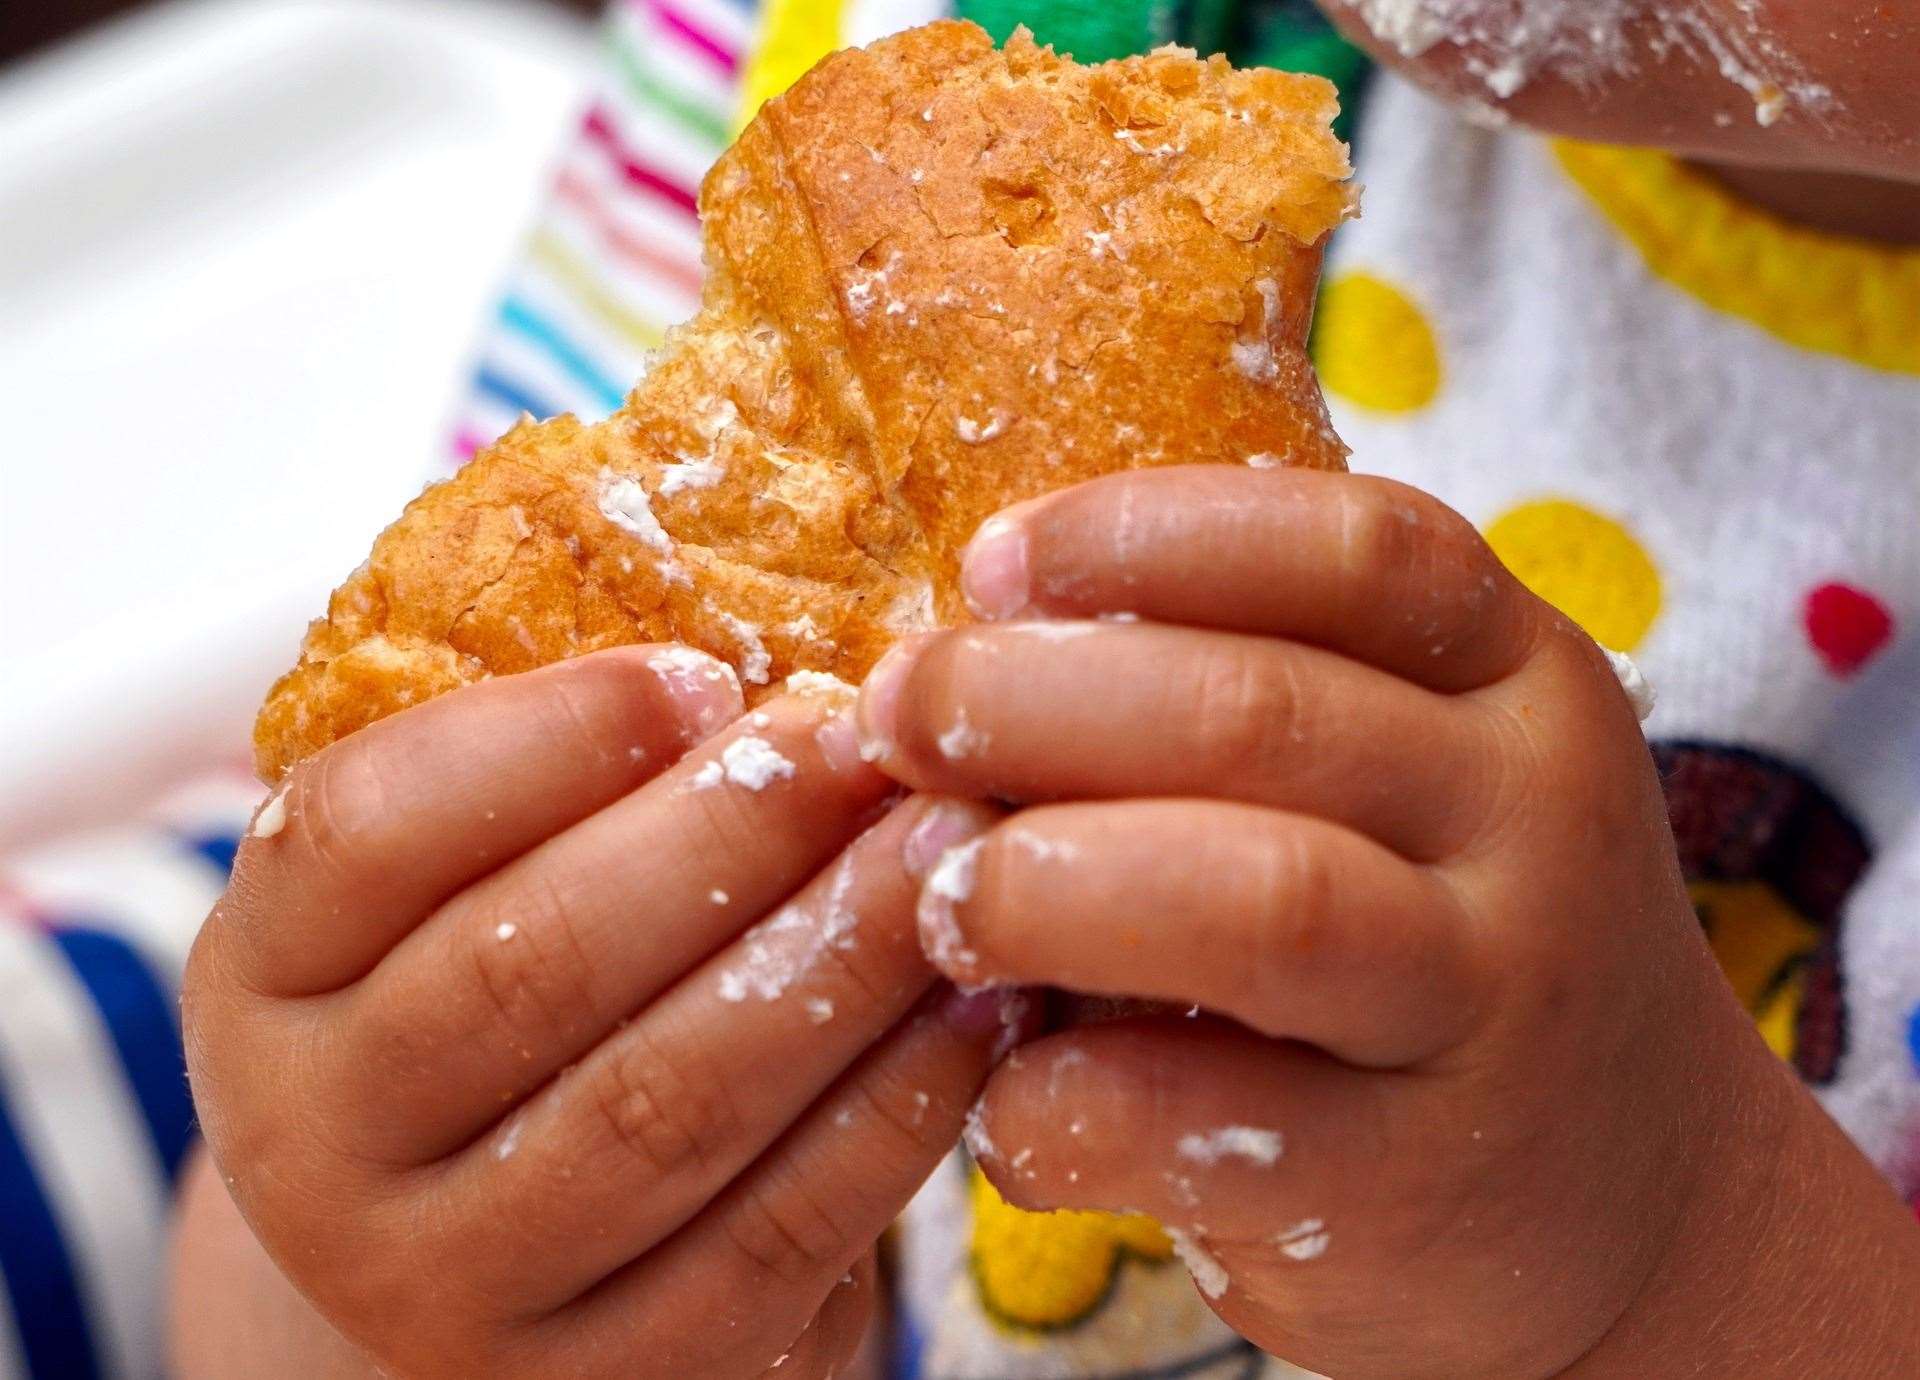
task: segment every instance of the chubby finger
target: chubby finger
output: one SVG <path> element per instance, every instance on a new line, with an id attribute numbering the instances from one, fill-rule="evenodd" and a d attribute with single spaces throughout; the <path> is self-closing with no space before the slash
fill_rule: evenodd
<path id="1" fill-rule="evenodd" d="M 542 844 L 448 901 L 351 990 L 340 994 L 333 1022 L 340 1033 L 321 1070 L 372 1154 L 399 1162 L 426 1163 L 463 1145 L 521 1100 L 819 875 L 873 818 L 895 787 L 859 758 L 850 723 L 833 700 L 788 695 L 767 703 L 655 780 Z M 907 888 L 896 841 L 882 868 L 857 869 L 851 856 L 833 875 L 869 891 L 863 910 L 879 918 L 904 906 L 887 891 Z M 410 1108 L 405 1119 L 382 1114 L 394 1105 Z"/>
<path id="2" fill-rule="evenodd" d="M 441 1194 L 463 1259 L 467 1234 L 478 1249 L 504 1212 L 522 1225 L 519 1251 L 478 1267 L 497 1278 L 501 1294 L 558 1305 L 669 1237 L 788 1130 L 936 981 L 918 948 L 912 919 L 916 880 L 907 869 L 908 848 L 922 833 L 912 807 L 879 823 L 801 894 L 673 987 L 456 1161 Z M 928 847 L 979 831 L 991 818 L 976 807 L 972 814 L 943 810 Z"/>
<path id="3" fill-rule="evenodd" d="M 1314 815 L 1363 832 L 1411 858 L 1442 857 L 1476 829 L 1493 787 L 1486 717 L 1471 701 L 1440 695 L 1326 650 L 1277 639 L 1162 625 L 1043 622 L 982 626 L 928 635 L 897 646 L 876 666 L 861 692 L 860 727 L 866 750 L 889 774 L 920 791 L 1032 802 L 1162 795 L 1229 799 Z"/>
<path id="4" fill-rule="evenodd" d="M 996 1069 L 968 1133 L 969 1150 L 1002 1195 L 1016 1206 L 1037 1210 L 1066 1208 L 1145 1213 L 1188 1236 L 1229 1271 L 1238 1256 L 1272 1268 L 1337 1252 L 1348 1262 L 1367 1259 L 1380 1243 L 1368 1238 L 1374 1222 L 1394 1224 L 1389 1178 L 1418 1183 L 1420 1175 L 1382 1173 L 1401 1132 L 1375 1075 L 1357 1074 L 1304 1047 L 1275 1043 L 1208 1017 L 1138 1017 L 1056 1033 L 1026 1045 Z M 1463 1131 L 1457 1153 L 1470 1159 L 1476 1143 Z"/>
<path id="5" fill-rule="evenodd" d="M 761 1373 L 767 1380 L 791 1380 L 795 1377 L 832 1377 L 852 1373 L 850 1369 L 879 1317 L 882 1298 L 876 1251 L 869 1251 L 840 1281 L 791 1347 L 774 1358 Z M 885 1372 L 877 1368 L 865 1374 L 877 1377 Z"/>
<path id="6" fill-rule="evenodd" d="M 336 990 L 362 976 L 437 903 L 541 840 L 585 818 L 658 774 L 741 712 L 739 684 L 726 664 L 686 647 L 641 646 L 611 650 L 462 689 L 366 727 L 300 764 L 260 812 L 240 847 L 229 892 L 211 919 L 206 939 L 249 986 L 279 997 Z"/>
<path id="7" fill-rule="evenodd" d="M 959 848 L 931 875 L 918 905 L 922 942 L 937 965 L 957 982 L 1041 985 L 1108 996 L 1152 998 L 1228 1014 L 1262 1034 L 1311 1042 L 1354 1064 L 1401 1066 L 1441 1053 L 1470 1034 L 1488 1003 L 1473 925 L 1448 888 L 1433 873 L 1346 829 L 1311 818 L 1257 807 L 1198 800 L 1142 800 L 1030 808 Z"/>
<path id="8" fill-rule="evenodd" d="M 752 1375 L 789 1347 L 947 1154 L 1006 1036 L 997 994 L 963 995 L 943 986 L 879 1042 L 781 1139 L 668 1241 L 614 1275 L 552 1320 L 571 1337 L 594 1339 L 593 1350 L 616 1353 L 635 1336 L 676 1338 L 657 1375 Z M 686 1318 L 732 1321 L 689 1329 Z"/>
<path id="9" fill-rule="evenodd" d="M 1320 471 L 1207 466 L 1142 470 L 1107 476 L 1012 508 L 984 523 L 963 556 L 962 586 L 977 614 L 996 620 L 1129 614 L 1152 620 L 1285 637 L 1322 646 L 1439 691 L 1464 691 L 1495 681 L 1521 664 L 1534 633 L 1537 601 L 1505 570 L 1469 522 L 1427 494 L 1387 479 Z"/>

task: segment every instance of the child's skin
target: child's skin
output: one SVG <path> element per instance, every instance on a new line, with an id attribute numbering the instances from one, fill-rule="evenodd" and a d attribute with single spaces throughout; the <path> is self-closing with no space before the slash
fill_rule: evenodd
<path id="1" fill-rule="evenodd" d="M 472 688 L 373 726 L 296 770 L 283 832 L 244 843 L 232 888 L 197 944 L 185 991 L 190 1063 L 208 1143 L 249 1225 L 319 1313 L 284 1290 L 204 1176 L 187 1199 L 177 1308 L 184 1374 L 414 1373 L 824 1377 L 848 1365 L 873 1314 L 872 1243 L 945 1149 L 983 1085 L 987 1173 L 1016 1204 L 1144 1209 L 1191 1233 L 1229 1274 L 1220 1314 L 1263 1346 L 1333 1375 L 1909 1375 L 1920 1348 L 1920 1227 L 1755 1033 L 1715 969 L 1681 882 L 1649 753 L 1607 665 L 1586 637 L 1510 578 L 1463 519 L 1414 490 L 1363 477 L 1202 468 L 1119 475 L 1014 509 L 968 552 L 967 587 L 988 625 L 918 638 L 875 670 L 858 722 L 883 771 L 862 762 L 847 714 L 793 698 L 707 739 L 739 706 L 724 679 L 662 674 L 635 648 Z M 1920 18 L 1907 6 L 1821 7 L 1788 37 L 1842 99 L 1845 121 L 1718 126 L 1739 93 L 1656 64 L 1599 98 L 1541 79 L 1510 106 L 1547 129 L 1681 148 L 1765 203 L 1839 218 L 1831 172 L 1864 178 L 1849 229 L 1897 238 L 1919 222 L 1919 130 Z M 998 999 L 959 997 L 920 958 L 914 897 L 942 846 L 985 837 L 942 953 L 951 975 L 1157 999 L 1218 1014 L 1142 1016 L 1043 1035 L 1006 1063 Z M 723 1001 L 718 974 L 747 960 L 739 932 L 796 896 L 818 922 L 844 855 L 858 931 L 776 1000 Z M 699 766 L 746 732 L 767 738 L 797 769 L 764 788 L 686 789 Z M 1233 1126 L 1281 1132 L 1279 1160 L 1183 1155 L 1180 1139 Z M 1273 1240 L 1307 1218 L 1323 1222 L 1328 1248 L 1302 1263 Z M 951 759 L 937 746 L 964 708 L 973 750 Z M 1453 83 L 1444 50 L 1418 64 L 1425 79 Z M 1005 821 L 971 799 L 1033 802 Z M 1038 620 L 1070 619 L 1071 637 L 1035 635 Z M 1863 23 L 1908 41 L 1858 42 Z M 897 781 L 921 793 L 887 813 Z"/>
<path id="2" fill-rule="evenodd" d="M 1359 16 L 1355 0 L 1317 0 L 1350 39 L 1442 96 L 1497 107 L 1517 122 L 1549 133 L 1604 142 L 1651 145 L 1673 151 L 1724 177 L 1743 196 L 1794 221 L 1871 238 L 1920 243 L 1920 80 L 1915 79 L 1916 54 L 1920 54 L 1920 7 L 1905 0 L 1838 0 L 1799 4 L 1778 0 L 1659 0 L 1644 7 L 1651 11 L 1692 9 L 1727 35 L 1763 38 L 1765 49 L 1783 56 L 1807 82 L 1827 87 L 1833 96 L 1813 111 L 1789 102 L 1769 127 L 1755 120 L 1752 97 L 1705 61 L 1682 50 L 1656 55 L 1660 23 L 1644 18 L 1634 26 L 1635 53 L 1627 71 L 1602 81 L 1572 81 L 1546 69 L 1502 101 L 1466 68 L 1462 51 L 1444 43 L 1410 61 L 1376 38 Z"/>
<path id="3" fill-rule="evenodd" d="M 731 673 L 695 674 L 640 647 L 585 658 L 456 693 L 358 733 L 296 769 L 285 789 L 285 827 L 244 840 L 229 888 L 189 959 L 184 1008 L 190 1067 L 206 1140 L 242 1212 L 284 1272 L 368 1355 L 402 1374 L 753 1375 L 785 1353 L 802 1377 L 852 1353 L 873 1312 L 875 1240 L 952 1143 L 1006 1032 L 997 995 L 959 996 L 925 965 L 913 927 L 916 876 L 992 817 L 981 807 L 929 814 L 861 759 L 849 709 L 791 696 L 693 746 L 741 710 Z M 808 919 L 763 941 L 778 954 L 805 948 L 830 910 L 859 916 L 849 943 L 823 945 L 780 999 L 725 1000 L 722 971 L 759 973 L 739 932 L 792 899 Z M 762 787 L 695 784 L 697 770 L 747 734 L 772 747 L 794 770 Z M 207 1317 L 189 1312 L 185 1353 L 219 1357 Z M 220 1245 L 189 1241 L 203 1260 Z"/>

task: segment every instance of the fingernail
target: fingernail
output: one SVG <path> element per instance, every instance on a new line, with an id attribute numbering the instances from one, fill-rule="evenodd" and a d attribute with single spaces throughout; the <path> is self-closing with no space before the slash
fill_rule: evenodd
<path id="1" fill-rule="evenodd" d="M 857 721 L 862 756 L 869 762 L 883 762 L 896 751 L 898 704 L 902 688 L 919 650 L 917 643 L 902 643 L 889 650 L 869 673 L 862 688 Z"/>
<path id="2" fill-rule="evenodd" d="M 903 845 L 903 864 L 908 874 L 917 880 L 924 880 L 946 852 L 983 832 L 983 824 L 964 808 L 939 802 L 932 806 L 912 828 Z"/>
<path id="3" fill-rule="evenodd" d="M 692 647 L 676 645 L 658 648 L 648 658 L 646 664 L 659 678 L 676 705 L 692 742 L 703 742 L 745 712 L 740 682 L 731 665 Z"/>
<path id="4" fill-rule="evenodd" d="M 963 553 L 961 588 L 967 604 L 978 617 L 990 620 L 1010 617 L 1025 608 L 1029 601 L 1028 543 L 1025 527 L 1004 515 L 995 515 L 982 524 Z"/>
<path id="5" fill-rule="evenodd" d="M 967 989 L 955 987 L 949 993 L 941 1012 L 941 1019 L 958 1034 L 975 1038 L 1000 1033 L 1003 1028 L 1003 1010 L 1002 989 L 993 988 Z"/>
<path id="6" fill-rule="evenodd" d="M 862 752 L 862 747 L 853 709 L 849 707 L 832 715 L 816 731 L 814 737 L 823 758 L 831 770 L 843 775 L 870 771 Z"/>

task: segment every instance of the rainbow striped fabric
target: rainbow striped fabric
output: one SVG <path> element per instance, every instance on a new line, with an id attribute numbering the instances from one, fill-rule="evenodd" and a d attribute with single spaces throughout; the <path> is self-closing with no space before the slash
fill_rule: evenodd
<path id="1" fill-rule="evenodd" d="M 573 141 L 560 158 L 547 208 L 501 298 L 496 319 L 484 341 L 453 439 L 451 459 L 457 464 L 502 433 L 523 413 L 542 418 L 568 411 L 595 420 L 616 409 L 670 325 L 690 315 L 699 295 L 701 264 L 696 195 L 700 177 L 730 140 L 740 113 L 742 79 L 757 18 L 750 0 L 617 0 L 606 25 L 606 59 Z"/>

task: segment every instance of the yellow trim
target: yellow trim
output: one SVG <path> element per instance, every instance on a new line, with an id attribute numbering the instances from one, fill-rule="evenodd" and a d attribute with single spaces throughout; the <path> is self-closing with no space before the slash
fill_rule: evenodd
<path id="1" fill-rule="evenodd" d="M 1737 316 L 1796 346 L 1891 372 L 1920 375 L 1920 249 L 1896 248 L 1794 226 L 1752 206 L 1667 153 L 1555 140 L 1553 149 L 1563 169 L 1640 252 L 1651 271 L 1715 309 Z"/>
<path id="2" fill-rule="evenodd" d="M 843 0 L 767 0 L 759 40 L 752 53 L 742 80 L 742 100 L 735 126 L 736 131 L 743 129 L 766 101 L 782 93 L 824 57 L 842 46 Z"/>

